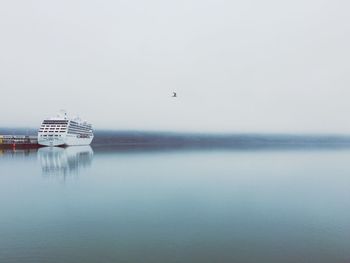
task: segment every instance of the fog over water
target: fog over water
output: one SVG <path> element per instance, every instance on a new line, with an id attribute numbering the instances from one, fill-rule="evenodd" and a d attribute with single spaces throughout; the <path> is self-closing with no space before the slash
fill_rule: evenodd
<path id="1" fill-rule="evenodd" d="M 38 145 L 0 144 L 0 262 L 13 263 L 109 263 L 113 262 L 178 263 L 248 262 L 253 263 L 350 262 L 350 124 L 348 115 L 350 91 L 350 0 L 324 0 L 266 1 L 190 0 L 165 1 L 157 0 L 102 0 L 20 0 L 0 2 L 0 135 L 36 135 L 42 120 L 64 109 L 93 123 L 94 139 L 91 145 L 67 147 L 42 147 Z M 175 90 L 178 98 L 171 97 Z"/>
<path id="2" fill-rule="evenodd" d="M 62 262 L 73 263 L 146 262 L 153 263 L 174 262 L 209 263 L 214 262 L 285 263 L 314 262 L 350 262 L 350 206 L 349 149 L 316 151 L 312 150 L 297 151 L 290 149 L 269 151 L 250 149 L 195 151 L 172 150 L 154 151 L 116 149 L 112 151 L 88 146 L 67 147 L 69 148 L 49 147 L 22 150 L 0 149 L 0 212 L 0 262 L 13 263 Z"/>
<path id="3" fill-rule="evenodd" d="M 350 19 L 348 13 L 350 2 L 345 0 L 247 1 L 201 1 L 197 0 L 163 1 L 152 0 L 148 1 L 23 1 L 1 1 L 0 6 L 0 88 L 2 100 L 0 107 L 0 127 L 38 127 L 42 119 L 55 113 L 62 108 L 89 120 L 99 129 L 169 130 L 174 131 L 339 133 L 350 133 L 350 124 L 346 112 L 350 111 L 349 97 Z M 174 90 L 178 92 L 178 99 L 170 98 Z"/>

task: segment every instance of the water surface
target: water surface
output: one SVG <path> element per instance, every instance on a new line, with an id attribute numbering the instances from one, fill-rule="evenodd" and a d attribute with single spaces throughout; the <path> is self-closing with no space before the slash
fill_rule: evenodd
<path id="1" fill-rule="evenodd" d="M 94 150 L 90 147 L 71 147 L 67 148 L 42 148 L 37 151 L 0 151 L 0 262 L 58 262 L 153 262 L 279 262 L 350 262 L 350 150 L 343 149 L 273 150 L 199 150 L 127 151 L 123 149 L 112 151 Z"/>

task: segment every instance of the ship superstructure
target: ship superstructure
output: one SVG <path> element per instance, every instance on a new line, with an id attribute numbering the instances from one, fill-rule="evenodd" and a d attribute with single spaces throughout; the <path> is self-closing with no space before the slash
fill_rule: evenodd
<path id="1" fill-rule="evenodd" d="M 48 118 L 43 121 L 40 128 L 38 132 L 38 144 L 47 146 L 74 145 L 89 145 L 92 141 L 94 136 L 93 133 L 92 125 L 84 121 L 77 117 L 73 118 L 69 118 L 66 112 L 62 111 L 55 117 Z"/>

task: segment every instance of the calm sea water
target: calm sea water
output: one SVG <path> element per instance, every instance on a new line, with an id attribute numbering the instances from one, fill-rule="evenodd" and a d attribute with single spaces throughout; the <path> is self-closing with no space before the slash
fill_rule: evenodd
<path id="1" fill-rule="evenodd" d="M 88 147 L 72 147 L 68 148 L 44 148 L 33 152 L 15 151 L 0 151 L 0 262 L 11 263 L 66 262 L 102 263 L 119 262 L 258 262 L 319 262 L 350 262 L 350 150 L 255 150 L 236 151 L 232 150 L 154 151 L 98 151 Z"/>

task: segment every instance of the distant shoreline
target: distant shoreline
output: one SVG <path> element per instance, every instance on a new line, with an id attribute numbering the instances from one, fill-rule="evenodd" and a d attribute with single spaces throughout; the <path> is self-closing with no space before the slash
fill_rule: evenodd
<path id="1" fill-rule="evenodd" d="M 187 133 L 165 132 L 133 131 L 102 131 L 96 130 L 95 137 L 91 145 L 95 150 L 102 149 L 109 150 L 118 149 L 203 149 L 287 149 L 310 148 L 350 148 L 350 136 L 340 135 L 326 135 L 274 134 L 241 134 Z M 0 135 L 35 135 L 36 130 L 16 129 L 12 129 L 0 128 Z"/>

